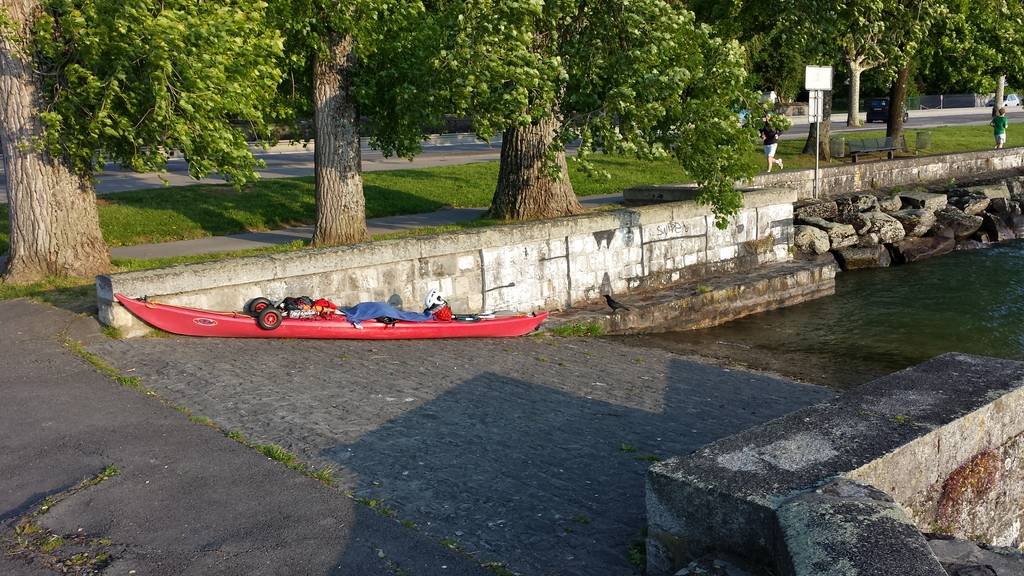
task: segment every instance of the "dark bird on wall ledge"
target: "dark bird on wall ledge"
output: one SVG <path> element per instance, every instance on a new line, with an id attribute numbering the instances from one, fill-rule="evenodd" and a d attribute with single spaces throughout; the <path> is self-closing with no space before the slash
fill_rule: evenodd
<path id="1" fill-rule="evenodd" d="M 604 297 L 609 307 L 614 311 L 623 310 L 630 311 L 630 308 L 620 303 L 613 299 L 611 295 L 606 294 Z"/>

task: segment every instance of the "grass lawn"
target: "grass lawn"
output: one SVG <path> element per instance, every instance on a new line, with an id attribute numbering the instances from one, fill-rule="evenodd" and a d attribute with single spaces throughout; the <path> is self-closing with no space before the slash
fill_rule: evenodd
<path id="1" fill-rule="evenodd" d="M 105 239 L 110 246 L 124 246 L 274 229 L 314 221 L 315 202 L 312 176 L 303 178 L 262 180 L 237 191 L 228 186 L 202 185 L 121 193 L 104 196 L 99 201 L 99 218 Z M 443 207 L 484 207 L 489 205 L 497 179 L 498 163 L 494 161 L 463 165 L 367 173 L 363 174 L 367 218 L 435 211 Z M 597 158 L 595 163 L 612 175 L 610 179 L 591 178 L 583 174 L 571 163 L 570 177 L 579 196 L 617 192 L 625 188 L 642 184 L 676 182 L 686 179 L 685 172 L 672 160 L 645 162 L 616 157 Z M 0 237 L 0 252 L 5 248 L 4 239 Z"/>
<path id="2" fill-rule="evenodd" d="M 230 187 L 202 185 L 137 191 L 104 196 L 98 201 L 100 222 L 107 243 L 113 247 L 188 239 L 250 231 L 269 230 L 313 221 L 315 205 L 312 177 L 305 178 L 262 180 L 237 191 Z M 497 177 L 498 163 L 493 161 L 465 165 L 369 173 L 363 174 L 368 218 L 433 211 L 443 207 L 480 207 L 489 205 Z M 672 160 L 646 162 L 617 157 L 595 156 L 595 163 L 610 174 L 612 178 L 591 178 L 570 162 L 570 176 L 577 194 L 583 196 L 618 192 L 631 186 L 687 181 L 686 173 Z M 933 144 L 925 153 L 931 154 L 992 148 L 991 128 L 987 126 L 958 126 L 930 129 Z M 803 140 L 785 140 L 780 143 L 779 155 L 790 170 L 813 167 L 814 157 L 802 154 Z M 8 213 L 0 209 L 0 254 L 7 250 Z M 884 135 L 884 129 L 844 134 L 847 139 Z M 753 147 L 750 158 L 760 165 L 763 160 L 758 147 Z M 912 145 L 917 132 L 909 129 L 906 136 Z M 837 159 L 822 165 L 848 163 L 847 159 Z"/>
<path id="3" fill-rule="evenodd" d="M 929 132 L 931 136 L 931 145 L 926 149 L 921 151 L 919 155 L 931 155 L 992 149 L 994 145 L 992 128 L 988 126 L 951 126 L 918 130 L 905 130 L 905 137 L 912 150 L 916 146 L 917 132 Z M 814 168 L 814 156 L 802 154 L 805 141 L 801 140 L 782 140 L 779 145 L 778 156 L 783 159 L 787 169 Z M 885 137 L 885 129 L 876 130 L 836 133 L 832 135 L 849 139 Z M 835 158 L 829 162 L 821 161 L 821 166 L 849 164 L 850 160 L 846 158 Z M 869 162 L 874 158 L 885 158 L 881 153 L 873 156 L 864 156 Z M 762 156 L 759 166 L 765 164 Z M 1011 140 L 1008 144 L 1017 145 Z"/>

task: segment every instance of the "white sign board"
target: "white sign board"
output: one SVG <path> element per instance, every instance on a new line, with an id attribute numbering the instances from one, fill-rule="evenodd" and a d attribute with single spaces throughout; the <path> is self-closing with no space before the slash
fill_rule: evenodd
<path id="1" fill-rule="evenodd" d="M 805 73 L 805 89 L 810 90 L 832 90 L 832 66 L 806 66 Z"/>
<path id="2" fill-rule="evenodd" d="M 822 121 L 823 109 L 823 92 L 820 90 L 811 90 L 809 93 L 808 120 L 810 123 L 814 123 Z"/>

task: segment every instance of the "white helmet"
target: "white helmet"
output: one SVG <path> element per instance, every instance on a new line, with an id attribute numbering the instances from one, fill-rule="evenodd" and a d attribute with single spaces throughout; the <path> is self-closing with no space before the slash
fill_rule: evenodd
<path id="1" fill-rule="evenodd" d="M 437 289 L 431 289 L 424 300 L 424 308 L 428 309 L 445 306 L 447 303 L 440 293 Z"/>

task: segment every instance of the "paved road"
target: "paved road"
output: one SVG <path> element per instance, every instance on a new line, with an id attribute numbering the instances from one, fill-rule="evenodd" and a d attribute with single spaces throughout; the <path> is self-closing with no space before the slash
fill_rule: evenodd
<path id="1" fill-rule="evenodd" d="M 104 573 L 150 575 L 319 574 L 391 576 L 398 574 L 491 575 L 472 560 L 457 555 L 433 539 L 376 513 L 334 490 L 287 468 L 205 426 L 195 424 L 156 399 L 120 387 L 64 348 L 58 338 L 66 331 L 72 337 L 94 343 L 104 340 L 94 320 L 43 305 L 18 300 L 0 302 L 2 366 L 0 373 L 0 499 L 0 574 L 7 576 L 54 574 L 41 568 L 38 556 L 32 564 L 7 556 L 6 544 L 19 517 L 38 506 L 46 496 L 59 494 L 113 464 L 121 474 L 66 498 L 36 520 L 67 541 L 55 553 L 66 557 L 75 552 L 74 537 L 108 538 L 114 562 Z M 220 370 L 211 365 L 207 374 L 216 379 Z M 186 359 L 179 368 L 199 367 Z"/>
<path id="2" fill-rule="evenodd" d="M 644 525 L 644 475 L 651 458 L 686 454 L 702 445 L 832 395 L 825 389 L 693 362 L 663 351 L 638 349 L 599 339 L 532 337 L 504 340 L 398 341 L 386 342 L 175 339 L 104 340 L 89 347 L 167 398 L 261 443 L 276 442 L 314 462 L 339 466 L 340 482 L 359 496 L 378 500 L 432 539 L 451 539 L 479 560 L 507 562 L 510 569 L 527 576 L 619 576 L 638 573 L 629 560 L 629 546 L 640 539 Z"/>
<path id="3" fill-rule="evenodd" d="M 473 135 L 453 135 L 426 146 L 421 154 L 412 161 L 398 158 L 385 158 L 378 152 L 363 146 L 363 171 L 395 170 L 399 169 L 462 164 L 498 159 L 500 151 L 500 138 L 488 143 L 481 142 L 473 143 Z M 140 189 L 195 184 L 188 174 L 185 162 L 180 159 L 171 159 L 166 175 L 167 185 L 157 175 L 135 173 L 110 165 L 105 173 L 98 179 L 97 189 L 100 194 Z M 268 164 L 261 172 L 264 178 L 307 176 L 313 173 L 313 149 L 299 146 L 284 145 L 268 152 L 260 151 L 255 154 Z M 909 130 L 947 125 L 987 124 L 991 118 L 987 108 L 911 111 L 907 126 Z M 878 124 L 852 129 L 845 127 L 846 114 L 833 116 L 832 130 L 838 133 L 862 130 L 884 129 L 884 125 Z M 784 135 L 785 139 L 806 138 L 808 127 L 804 118 L 796 118 L 792 129 Z M 1017 108 L 1009 111 L 1011 124 L 1024 119 L 1024 109 Z M 0 196 L 0 203 L 6 202 L 6 185 L 0 165 L 0 186 L 4 191 Z M 218 178 L 206 178 L 203 183 L 222 183 Z"/>

